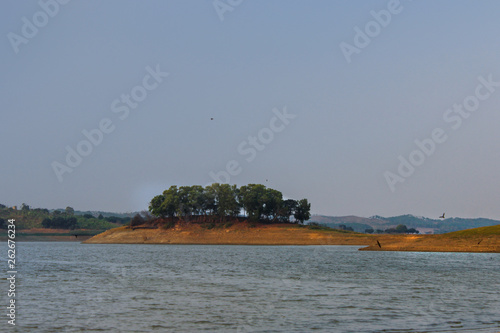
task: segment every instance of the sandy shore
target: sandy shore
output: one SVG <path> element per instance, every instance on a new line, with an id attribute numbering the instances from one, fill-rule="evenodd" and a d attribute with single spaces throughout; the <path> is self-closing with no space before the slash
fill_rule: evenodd
<path id="1" fill-rule="evenodd" d="M 424 252 L 477 252 L 500 253 L 500 235 L 477 235 L 457 236 L 450 232 L 449 234 L 433 235 L 393 235 L 395 236 L 386 235 L 378 238 L 380 247 L 376 242 L 367 247 L 359 250 L 374 251 L 401 251 Z"/>
<path id="2" fill-rule="evenodd" d="M 467 231 L 438 235 L 373 235 L 354 233 L 347 233 L 336 231 L 315 230 L 295 225 L 286 225 L 280 224 L 251 227 L 244 223 L 240 223 L 227 228 L 219 228 L 207 229 L 198 225 L 180 226 L 170 229 L 154 229 L 138 228 L 134 230 L 127 227 L 122 227 L 109 230 L 93 237 L 83 242 L 90 244 L 214 244 L 223 245 L 360 245 L 360 250 L 377 251 L 414 251 L 437 252 L 493 252 L 500 253 L 500 226 L 473 229 L 469 230 L 482 230 L 477 233 Z"/>
<path id="3" fill-rule="evenodd" d="M 143 229 L 139 228 L 134 230 L 126 227 L 115 228 L 95 236 L 84 242 L 105 244 L 116 243 L 139 244 L 217 244 L 222 245 L 226 244 L 239 245 L 361 245 L 369 245 L 372 241 L 369 235 L 331 231 L 313 230 L 295 225 L 276 224 L 272 225 L 261 225 L 257 227 L 251 227 L 244 223 L 238 223 L 228 228 L 219 228 L 207 229 L 197 225 L 186 226 L 169 229 Z"/>

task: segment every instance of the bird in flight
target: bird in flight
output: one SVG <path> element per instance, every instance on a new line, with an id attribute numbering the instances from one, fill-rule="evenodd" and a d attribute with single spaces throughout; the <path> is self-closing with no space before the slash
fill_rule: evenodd
<path id="1" fill-rule="evenodd" d="M 213 116 L 212 118 L 211 116 L 210 120 L 214 120 Z"/>
<path id="2" fill-rule="evenodd" d="M 381 247 L 381 245 L 379 241 L 377 239 L 377 244 L 379 247 L 380 249 Z"/>
<path id="3" fill-rule="evenodd" d="M 445 213 L 443 213 L 443 215 L 438 218 L 440 218 L 444 219 L 445 217 Z"/>

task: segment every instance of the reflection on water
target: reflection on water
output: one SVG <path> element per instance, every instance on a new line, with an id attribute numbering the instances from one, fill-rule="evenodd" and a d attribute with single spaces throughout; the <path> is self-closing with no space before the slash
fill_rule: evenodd
<path id="1" fill-rule="evenodd" d="M 86 245 L 75 243 L 19 243 L 18 248 L 18 310 L 17 325 L 13 332 L 197 332 L 201 331 L 238 332 L 432 332 L 500 332 L 500 327 L 500 254 L 362 252 L 351 246 L 227 246 L 161 245 Z"/>

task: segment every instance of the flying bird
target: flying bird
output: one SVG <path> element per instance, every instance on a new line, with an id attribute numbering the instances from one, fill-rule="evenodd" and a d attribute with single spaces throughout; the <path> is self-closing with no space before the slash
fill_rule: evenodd
<path id="1" fill-rule="evenodd" d="M 210 117 L 210 120 L 214 120 L 213 116 L 211 119 Z"/>
<path id="2" fill-rule="evenodd" d="M 482 239 L 476 244 L 479 245 L 482 241 L 483 239 Z"/>
<path id="3" fill-rule="evenodd" d="M 379 241 L 377 239 L 377 244 L 379 247 L 380 249 L 381 247 L 381 245 Z"/>
<path id="4" fill-rule="evenodd" d="M 445 213 L 443 213 L 443 215 L 438 218 L 440 218 L 444 219 L 445 217 Z"/>

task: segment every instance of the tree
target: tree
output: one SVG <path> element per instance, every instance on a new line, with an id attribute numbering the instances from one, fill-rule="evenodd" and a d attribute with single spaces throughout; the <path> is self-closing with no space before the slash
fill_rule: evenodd
<path id="1" fill-rule="evenodd" d="M 74 209 L 72 207 L 68 206 L 67 208 L 66 206 L 65 213 L 68 215 L 73 216 L 74 214 Z"/>
<path id="2" fill-rule="evenodd" d="M 192 215 L 194 208 L 194 202 L 192 202 L 192 197 L 190 194 L 191 190 L 191 186 L 182 186 L 178 189 L 177 194 L 177 214 L 182 217 L 188 217 Z"/>
<path id="3" fill-rule="evenodd" d="M 130 223 L 130 226 L 133 227 L 141 225 L 145 223 L 145 219 L 139 214 L 136 214 L 132 219 Z"/>
<path id="4" fill-rule="evenodd" d="M 407 226 L 402 224 L 399 224 L 395 229 L 397 233 L 406 233 L 408 230 Z"/>
<path id="5" fill-rule="evenodd" d="M 104 216 L 100 213 L 97 218 L 100 220 L 104 219 Z"/>
<path id="6" fill-rule="evenodd" d="M 45 228 L 51 228 L 52 222 L 53 221 L 49 218 L 44 218 L 46 219 L 43 219 L 42 223 L 42 227 Z"/>
<path id="7" fill-rule="evenodd" d="M 165 217 L 167 213 L 162 210 L 162 205 L 165 199 L 165 197 L 162 193 L 162 195 L 158 195 L 154 197 L 151 201 L 149 206 L 149 210 L 153 215 L 159 217 L 157 216 Z"/>
<path id="8" fill-rule="evenodd" d="M 258 220 L 262 217 L 263 211 L 263 205 L 264 197 L 266 193 L 266 186 L 259 184 L 249 184 L 249 185 L 241 187 L 239 193 L 239 202 L 240 204 L 246 212 L 250 220 Z"/>
<path id="9" fill-rule="evenodd" d="M 7 229 L 7 223 L 5 219 L 1 218 L 0 219 L 0 229 Z"/>
<path id="10" fill-rule="evenodd" d="M 365 233 L 369 233 L 370 234 L 374 233 L 374 229 L 370 228 L 366 228 L 368 229 L 365 229 Z"/>
<path id="11" fill-rule="evenodd" d="M 192 206 L 193 214 L 198 215 L 205 215 L 204 204 L 204 203 L 206 199 L 205 195 L 205 191 L 203 187 L 198 185 L 195 185 L 190 187 L 189 195 L 191 204 Z"/>
<path id="12" fill-rule="evenodd" d="M 64 229 L 75 229 L 77 226 L 77 220 L 75 217 L 71 217 L 67 218 L 60 216 L 57 217 L 52 218 L 54 219 L 45 218 L 42 222 L 42 226 L 45 228 Z"/>
<path id="13" fill-rule="evenodd" d="M 274 221 L 289 222 L 291 216 L 302 223 L 310 217 L 310 205 L 305 198 L 299 202 L 291 199 L 284 200 L 281 192 L 264 186 L 260 184 L 249 184 L 240 188 L 234 185 L 214 183 L 204 188 L 198 185 L 178 187 L 174 185 L 160 195 L 153 197 L 148 208 L 153 215 L 159 217 L 173 217 L 178 216 L 187 220 L 192 216 L 216 216 L 223 220 L 229 216 L 237 218 L 243 208 L 249 220 L 258 221 L 264 218 Z"/>
<path id="14" fill-rule="evenodd" d="M 21 211 L 28 211 L 30 210 L 30 206 L 24 203 L 22 203 Z"/>
<path id="15" fill-rule="evenodd" d="M 279 220 L 282 222 L 290 222 L 290 216 L 294 216 L 295 210 L 298 204 L 296 200 L 290 199 L 288 199 L 283 201 L 281 207 L 279 211 Z"/>
<path id="16" fill-rule="evenodd" d="M 282 197 L 283 197 L 281 192 L 273 189 L 268 188 L 265 190 L 265 194 L 263 198 L 263 204 L 262 211 L 265 216 L 269 219 L 273 218 L 273 221 L 278 218 L 279 212 L 283 202 Z"/>
<path id="17" fill-rule="evenodd" d="M 171 218 L 175 217 L 178 210 L 179 199 L 178 196 L 178 190 L 177 186 L 173 185 L 167 190 L 163 191 L 164 200 L 161 206 L 161 209 L 164 215 Z"/>
<path id="18" fill-rule="evenodd" d="M 300 201 L 299 199 L 294 215 L 295 219 L 300 223 L 303 224 L 304 221 L 309 220 L 310 216 L 310 204 L 307 199 L 301 199 Z"/>
<path id="19" fill-rule="evenodd" d="M 91 214 L 86 213 L 86 214 L 83 215 L 84 218 L 88 219 L 92 219 L 95 217 Z"/>
<path id="20" fill-rule="evenodd" d="M 236 185 L 214 183 L 206 188 L 209 196 L 215 198 L 216 215 L 223 219 L 227 216 L 234 216 L 238 214 L 240 207 L 237 199 L 238 197 L 238 190 Z"/>

